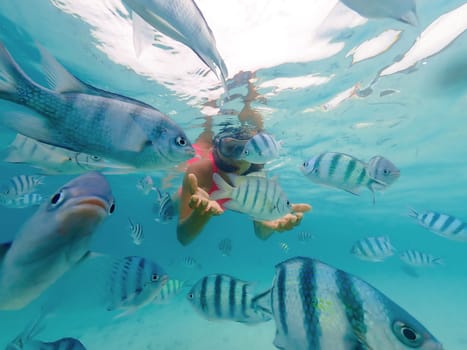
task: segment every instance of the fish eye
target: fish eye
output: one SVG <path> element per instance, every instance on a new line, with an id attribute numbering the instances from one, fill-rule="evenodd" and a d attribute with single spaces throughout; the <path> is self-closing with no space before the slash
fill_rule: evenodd
<path id="1" fill-rule="evenodd" d="M 109 209 L 109 214 L 113 214 L 113 213 L 115 210 L 115 203 L 112 203 Z"/>
<path id="2" fill-rule="evenodd" d="M 154 282 L 158 281 L 160 278 L 161 277 L 157 274 L 152 274 L 151 277 L 151 281 Z"/>
<path id="3" fill-rule="evenodd" d="M 249 152 L 248 150 L 244 150 L 243 152 L 246 156 L 247 154 L 248 156 Z"/>
<path id="4" fill-rule="evenodd" d="M 286 203 L 287 206 L 290 206 L 291 204 L 289 200 L 287 200 Z"/>
<path id="5" fill-rule="evenodd" d="M 182 147 L 187 145 L 187 141 L 184 137 L 180 136 L 177 136 L 175 140 L 175 141 L 177 145 L 182 146 Z"/>
<path id="6" fill-rule="evenodd" d="M 53 195 L 50 201 L 50 202 L 53 206 L 57 206 L 58 205 L 63 201 L 64 197 L 62 191 L 60 191 Z"/>
<path id="7" fill-rule="evenodd" d="M 100 161 L 101 159 L 101 157 L 93 155 L 91 155 L 91 159 L 95 161 Z"/>
<path id="8" fill-rule="evenodd" d="M 306 167 L 304 168 L 308 167 L 308 162 L 304 162 L 302 165 L 304 166 L 302 167 Z"/>
<path id="9" fill-rule="evenodd" d="M 389 174 L 389 170 L 388 169 L 384 169 L 383 172 L 385 175 Z"/>
<path id="10" fill-rule="evenodd" d="M 396 337 L 404 344 L 410 347 L 418 347 L 422 345 L 423 341 L 422 336 L 418 333 L 410 326 L 400 321 L 393 322 L 393 331 Z"/>
<path id="11" fill-rule="evenodd" d="M 194 294 L 191 292 L 187 294 L 187 298 L 189 299 L 193 299 L 194 298 Z"/>

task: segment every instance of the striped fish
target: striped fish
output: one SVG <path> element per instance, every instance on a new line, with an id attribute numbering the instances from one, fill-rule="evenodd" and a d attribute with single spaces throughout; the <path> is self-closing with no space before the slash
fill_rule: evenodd
<path id="1" fill-rule="evenodd" d="M 154 182 L 151 176 L 147 175 L 140 179 L 138 181 L 136 186 L 138 190 L 142 192 L 144 195 L 148 195 L 151 191 L 155 189 L 154 186 Z"/>
<path id="2" fill-rule="evenodd" d="M 375 179 L 381 182 L 387 184 L 384 187 L 376 183 L 374 184 L 373 189 L 376 190 L 383 190 L 394 183 L 400 176 L 400 171 L 392 162 L 385 158 L 381 156 L 373 156 L 367 164 L 367 169 L 370 177 Z"/>
<path id="3" fill-rule="evenodd" d="M 128 217 L 129 224 L 130 236 L 132 240 L 135 245 L 141 245 L 144 239 L 144 234 L 142 225 L 138 223 L 133 223 L 131 219 L 129 218 Z"/>
<path id="4" fill-rule="evenodd" d="M 218 244 L 218 248 L 222 255 L 223 256 L 229 256 L 231 255 L 232 247 L 232 243 L 231 239 L 227 238 L 223 238 Z"/>
<path id="5" fill-rule="evenodd" d="M 210 197 L 214 200 L 226 198 L 230 200 L 224 204 L 225 207 L 232 210 L 247 214 L 257 220 L 275 220 L 291 212 L 291 204 L 277 182 L 270 180 L 263 176 L 258 176 L 254 173 L 246 176 L 237 176 L 229 173 L 229 178 L 234 186 L 229 185 L 218 173 L 213 173 L 213 180 L 219 189 L 213 192 Z"/>
<path id="6" fill-rule="evenodd" d="M 19 175 L 11 178 L 8 182 L 1 185 L 0 188 L 0 198 L 4 200 L 13 199 L 17 198 L 21 196 L 35 191 L 36 187 L 43 184 L 44 177 L 39 175 Z"/>
<path id="7" fill-rule="evenodd" d="M 158 188 L 154 188 L 157 193 L 156 199 L 153 205 L 153 211 L 157 216 L 154 221 L 164 224 L 172 221 L 176 215 L 176 210 L 174 202 L 172 198 L 168 192 L 162 194 Z"/>
<path id="8" fill-rule="evenodd" d="M 20 68 L 3 45 L 0 45 L 0 98 L 27 107 L 28 111 L 15 109 L 2 114 L 1 123 L 21 134 L 48 144 L 97 156 L 123 164 L 143 169 L 154 169 L 172 166 L 188 159 L 194 155 L 194 151 L 184 131 L 169 118 L 158 110 L 148 107 L 131 99 L 126 99 L 114 94 L 91 88 L 74 77 L 63 68 L 50 72 L 49 77 L 54 88 L 48 89 L 31 80 Z"/>
<path id="9" fill-rule="evenodd" d="M 367 237 L 355 242 L 351 249 L 351 254 L 355 256 L 360 259 L 375 262 L 380 262 L 393 255 L 394 255 L 395 249 L 392 245 L 388 236 L 378 236 L 376 237 Z"/>
<path id="10" fill-rule="evenodd" d="M 43 201 L 43 199 L 44 199 L 42 195 L 38 193 L 28 193 L 13 199 L 8 199 L 6 200 L 0 197 L 0 205 L 1 205 L 8 208 L 15 208 L 19 209 L 31 207 L 40 205 Z"/>
<path id="11" fill-rule="evenodd" d="M 445 265 L 443 259 L 434 256 L 417 250 L 408 250 L 401 252 L 399 256 L 402 261 L 407 264 L 413 266 L 421 267 L 428 266 Z"/>
<path id="12" fill-rule="evenodd" d="M 375 185 L 386 186 L 384 182 L 371 177 L 368 171 L 366 164 L 360 160 L 348 154 L 331 152 L 325 152 L 314 157 L 306 161 L 302 164 L 301 170 L 307 178 L 316 183 L 333 187 L 344 190 L 358 196 L 359 188 L 363 186 L 368 188 L 373 193 L 373 202 L 375 201 L 374 190 Z"/>
<path id="13" fill-rule="evenodd" d="M 168 279 L 167 283 L 162 287 L 159 294 L 155 297 L 154 302 L 155 303 L 159 304 L 163 304 L 168 302 L 173 298 L 180 294 L 186 285 L 186 281 L 174 279 Z"/>
<path id="14" fill-rule="evenodd" d="M 16 137 L 7 150 L 7 154 L 4 160 L 10 163 L 16 163 L 27 164 L 42 170 L 40 171 L 45 174 L 79 174 L 87 172 L 91 170 L 98 170 L 102 173 L 106 174 L 113 173 L 128 173 L 136 171 L 136 168 L 114 162 L 110 162 L 100 157 L 80 152 L 75 152 L 62 148 L 46 144 L 19 134 Z"/>
<path id="15" fill-rule="evenodd" d="M 187 295 L 187 299 L 198 312 L 204 317 L 209 320 L 228 320 L 245 323 L 255 323 L 269 321 L 270 317 L 262 312 L 254 310 L 251 306 L 251 301 L 252 297 L 251 290 L 251 284 L 237 279 L 231 276 L 222 274 L 213 274 L 204 277 L 197 282 L 191 289 Z"/>
<path id="16" fill-rule="evenodd" d="M 307 243 L 314 239 L 314 237 L 312 233 L 308 231 L 300 231 L 297 235 L 298 241 L 302 243 Z"/>
<path id="17" fill-rule="evenodd" d="M 182 263 L 184 267 L 192 269 L 195 268 L 199 270 L 203 269 L 202 268 L 202 265 L 194 258 L 190 256 L 187 256 L 183 258 Z"/>
<path id="18" fill-rule="evenodd" d="M 128 310 L 119 316 L 122 316 L 138 309 L 152 302 L 159 294 L 162 287 L 166 284 L 168 277 L 163 268 L 151 260 L 142 257 L 134 256 L 130 256 L 118 260 L 113 264 L 112 271 L 108 284 L 108 303 L 107 310 L 125 309 Z"/>
<path id="19" fill-rule="evenodd" d="M 413 209 L 410 209 L 409 216 L 415 218 L 419 225 L 426 228 L 436 234 L 445 238 L 452 240 L 458 241 L 467 242 L 467 224 L 459 219 L 453 216 L 433 211 L 428 211 L 420 213 Z"/>
<path id="20" fill-rule="evenodd" d="M 27 350 L 86 350 L 83 344 L 77 339 L 69 337 L 64 338 L 51 342 L 45 342 L 35 339 L 39 333 L 45 329 L 43 322 L 46 315 L 45 313 L 41 313 L 38 318 L 29 323 L 21 333 L 17 337 L 7 344 L 5 350 L 18 350 L 22 349 Z"/>
<path id="21" fill-rule="evenodd" d="M 276 141 L 272 135 L 263 132 L 259 132 L 254 136 L 246 143 L 239 159 L 247 161 L 254 164 L 263 164 L 268 162 L 279 157 L 280 148 L 280 144 Z"/>
<path id="22" fill-rule="evenodd" d="M 271 290 L 254 297 L 253 306 L 265 312 L 269 309 L 274 318 L 276 326 L 275 347 L 284 350 L 338 350 L 357 350 L 381 349 L 402 350 L 416 349 L 425 350 L 443 350 L 442 344 L 421 324 L 403 309 L 374 287 L 359 278 L 314 259 L 296 256 L 277 265 Z"/>

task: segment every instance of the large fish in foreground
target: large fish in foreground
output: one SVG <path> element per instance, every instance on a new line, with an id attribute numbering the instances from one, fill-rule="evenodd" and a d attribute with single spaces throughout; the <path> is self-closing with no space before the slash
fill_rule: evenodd
<path id="1" fill-rule="evenodd" d="M 427 329 L 398 305 L 372 286 L 357 277 L 311 258 L 296 257 L 277 264 L 271 290 L 260 295 L 252 302 L 266 312 L 270 309 L 276 324 L 276 336 L 273 344 L 281 350 L 308 350 L 312 349 L 329 350 L 406 350 L 410 349 L 431 350 L 443 350 L 442 345 Z"/>
<path id="2" fill-rule="evenodd" d="M 362 16 L 369 18 L 392 18 L 397 20 L 414 26 L 418 24 L 418 20 L 415 0 L 345 0 L 341 0 L 342 3 Z"/>
<path id="3" fill-rule="evenodd" d="M 133 31 L 134 44 L 137 55 L 139 55 L 146 41 L 150 45 L 155 36 L 150 32 L 152 28 L 187 46 L 221 79 L 225 87 L 225 80 L 228 76 L 228 72 L 225 63 L 217 49 L 214 35 L 206 21 L 201 11 L 193 0 L 122 0 L 132 9 Z M 148 32 L 148 25 L 152 27 Z"/>
<path id="4" fill-rule="evenodd" d="M 13 242 L 0 245 L 0 310 L 20 309 L 38 297 L 59 278 L 78 263 L 88 256 L 90 242 L 97 227 L 115 208 L 114 199 L 108 183 L 102 175 L 96 172 L 91 172 L 76 178 L 66 184 L 41 205 L 37 211 L 23 226 L 17 234 Z"/>
<path id="5" fill-rule="evenodd" d="M 21 134 L 45 143 L 79 152 L 90 154 L 139 168 L 156 169 L 175 165 L 193 156 L 194 151 L 183 130 L 170 119 L 159 111 L 134 100 L 93 88 L 81 82 L 63 69 L 56 68 L 48 73 L 54 89 L 49 89 L 39 85 L 30 79 L 15 62 L 4 46 L 0 44 L 0 98 L 21 105 L 16 109 L 3 113 L 1 122 Z"/>

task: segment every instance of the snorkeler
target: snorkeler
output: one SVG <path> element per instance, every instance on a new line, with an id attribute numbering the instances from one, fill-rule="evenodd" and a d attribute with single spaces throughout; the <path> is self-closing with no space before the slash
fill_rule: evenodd
<path id="1" fill-rule="evenodd" d="M 218 174 L 229 183 L 228 174 L 245 175 L 263 170 L 263 164 L 252 164 L 244 160 L 238 160 L 246 142 L 254 136 L 253 130 L 245 127 L 235 128 L 231 127 L 225 129 L 214 137 L 212 148 L 208 150 L 195 143 L 194 147 L 198 156 L 189 161 L 184 178 L 180 196 L 179 209 L 179 216 L 177 228 L 177 238 L 181 244 L 186 245 L 192 242 L 200 233 L 212 216 L 221 215 L 224 211 L 223 204 L 229 199 L 214 200 L 210 199 L 210 194 L 218 189 L 212 178 L 214 173 Z M 254 230 L 257 237 L 264 240 L 270 237 L 274 231 L 281 232 L 291 230 L 301 222 L 304 213 L 310 210 L 311 206 L 307 204 L 291 204 L 292 212 L 278 219 L 270 221 L 254 221 Z"/>

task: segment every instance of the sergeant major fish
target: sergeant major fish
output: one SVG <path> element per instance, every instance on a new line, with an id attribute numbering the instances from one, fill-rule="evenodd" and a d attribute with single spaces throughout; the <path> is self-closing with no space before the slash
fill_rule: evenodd
<path id="1" fill-rule="evenodd" d="M 225 207 L 235 211 L 247 214 L 257 220 L 275 220 L 291 212 L 291 204 L 277 182 L 270 180 L 263 176 L 258 176 L 253 173 L 246 176 L 237 176 L 229 173 L 229 178 L 232 182 L 233 186 L 229 185 L 218 173 L 213 173 L 213 180 L 219 189 L 209 196 L 214 200 L 226 198 L 230 200 L 224 204 Z"/>
<path id="2" fill-rule="evenodd" d="M 5 350 L 79 350 L 86 350 L 85 346 L 76 338 L 66 337 L 50 342 L 45 342 L 35 339 L 38 334 L 44 329 L 41 323 L 43 316 L 42 314 L 38 319 L 30 323 L 17 337 L 7 344 Z"/>
<path id="3" fill-rule="evenodd" d="M 241 154 L 240 159 L 245 160 L 251 163 L 256 164 L 264 164 L 270 161 L 279 157 L 280 145 L 273 136 L 263 132 L 259 132 L 247 141 Z"/>
<path id="4" fill-rule="evenodd" d="M 360 259 L 375 262 L 380 262 L 393 255 L 394 255 L 395 249 L 392 245 L 388 236 L 378 236 L 376 237 L 367 237 L 356 242 L 354 244 L 351 249 L 351 254 L 355 256 Z"/>
<path id="5" fill-rule="evenodd" d="M 264 322 L 270 320 L 269 316 L 259 311 L 254 310 L 251 306 L 251 300 L 253 296 L 251 291 L 252 285 L 249 283 L 224 274 L 212 274 L 204 277 L 197 282 L 191 289 L 187 295 L 188 300 L 194 308 L 197 311 L 204 317 L 209 320 L 228 320 L 245 323 L 255 323 Z"/>
<path id="6" fill-rule="evenodd" d="M 28 193 L 13 199 L 4 199 L 0 198 L 0 205 L 1 205 L 7 208 L 14 208 L 19 209 L 31 207 L 40 205 L 43 201 L 43 197 L 41 194 L 37 193 Z"/>
<path id="7" fill-rule="evenodd" d="M 35 214 L 24 224 L 15 237 L 13 242 L 0 245 L 0 310 L 10 310 L 23 308 L 39 296 L 62 275 L 88 256 L 89 252 L 89 245 L 94 232 L 102 221 L 115 210 L 114 199 L 109 185 L 104 176 L 96 172 L 91 172 L 78 177 L 67 183 L 39 207 Z"/>
<path id="8" fill-rule="evenodd" d="M 412 266 L 421 267 L 428 266 L 445 265 L 443 259 L 434 256 L 417 250 L 407 250 L 400 253 L 399 258 L 405 263 Z"/>
<path id="9" fill-rule="evenodd" d="M 252 302 L 253 306 L 265 312 L 270 311 L 274 318 L 276 326 L 275 347 L 284 350 L 301 350 L 318 349 L 322 350 L 353 349 L 380 349 L 403 350 L 415 349 L 426 350 L 443 350 L 442 345 L 424 326 L 393 301 L 371 285 L 352 275 L 314 259 L 296 256 L 277 265 L 271 289 L 255 297 Z"/>
<path id="10" fill-rule="evenodd" d="M 418 224 L 426 228 L 436 234 L 442 237 L 452 240 L 458 241 L 467 242 L 467 224 L 459 219 L 453 216 L 433 211 L 429 211 L 420 213 L 413 209 L 410 209 L 409 216 L 417 220 Z"/>
<path id="11" fill-rule="evenodd" d="M 122 309 L 126 311 L 116 317 L 124 316 L 152 302 L 156 298 L 167 281 L 168 277 L 163 268 L 156 263 L 146 258 L 135 256 L 130 256 L 117 260 L 112 267 L 112 272 L 108 284 L 108 298 L 106 298 L 109 303 L 107 307 L 108 311 Z"/>
<path id="12" fill-rule="evenodd" d="M 75 152 L 67 149 L 46 144 L 20 134 L 17 134 L 16 138 L 9 146 L 6 152 L 5 161 L 11 163 L 23 163 L 41 169 L 41 173 L 46 174 L 80 174 L 94 170 L 98 170 L 102 173 L 106 174 L 113 173 L 129 173 L 137 170 L 130 166 L 108 161 L 100 157 L 81 152 Z"/>
<path id="13" fill-rule="evenodd" d="M 144 239 L 144 234 L 143 227 L 141 224 L 137 223 L 133 223 L 133 222 L 129 217 L 128 219 L 129 224 L 130 236 L 134 244 L 137 245 L 141 245 Z"/>
<path id="14" fill-rule="evenodd" d="M 150 45 L 154 37 L 148 25 L 162 33 L 190 48 L 210 69 L 217 77 L 221 79 L 225 88 L 225 81 L 229 75 L 225 63 L 217 49 L 214 35 L 207 23 L 201 11 L 193 0 L 173 0 L 169 1 L 161 0 L 123 0 L 132 9 L 133 31 L 133 35 L 135 50 L 138 56 L 144 45 Z"/>
<path id="15" fill-rule="evenodd" d="M 162 194 L 159 188 L 154 188 L 157 194 L 153 206 L 152 210 L 157 216 L 154 221 L 164 224 L 168 223 L 173 220 L 176 215 L 176 210 L 174 202 L 172 198 L 168 192 Z"/>
<path id="16" fill-rule="evenodd" d="M 33 192 L 38 185 L 43 185 L 43 181 L 44 177 L 39 175 L 19 175 L 11 178 L 8 182 L 1 185 L 0 188 L 0 198 L 6 200 L 10 199 L 14 199 L 26 194 Z"/>
<path id="17" fill-rule="evenodd" d="M 386 183 L 384 187 L 376 183 L 373 187 L 376 190 L 383 190 L 387 187 L 393 184 L 400 176 L 400 171 L 392 162 L 385 158 L 381 156 L 374 156 L 369 160 L 367 164 L 367 168 L 369 176 L 383 183 Z"/>
<path id="18" fill-rule="evenodd" d="M 322 184 L 341 189 L 353 194 L 358 195 L 359 187 L 365 186 L 373 193 L 373 202 L 375 201 L 374 190 L 375 185 L 386 186 L 386 183 L 371 177 L 365 163 L 352 156 L 342 153 L 326 152 L 318 155 L 304 162 L 301 169 L 306 177 L 315 183 Z"/>
<path id="19" fill-rule="evenodd" d="M 16 63 L 4 46 L 0 44 L 0 98 L 28 108 L 16 109 L 6 112 L 2 116 L 2 123 L 24 135 L 45 143 L 79 152 L 90 154 L 139 168 L 162 168 L 175 165 L 194 156 L 194 150 L 182 129 L 166 116 L 156 109 L 147 107 L 130 99 L 111 97 L 113 94 L 95 91 L 90 94 L 88 88 L 70 74 L 53 77 L 57 80 L 56 87 L 52 90 L 39 85 L 31 80 Z"/>

